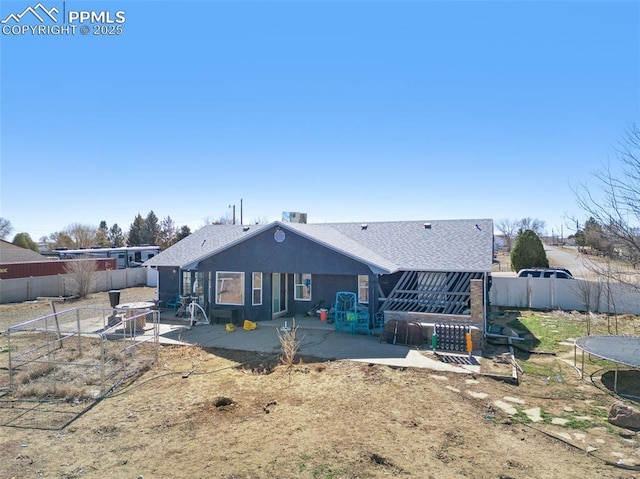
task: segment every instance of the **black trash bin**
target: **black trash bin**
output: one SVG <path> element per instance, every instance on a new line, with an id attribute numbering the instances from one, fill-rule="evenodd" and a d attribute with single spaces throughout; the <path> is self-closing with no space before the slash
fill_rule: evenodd
<path id="1" fill-rule="evenodd" d="M 109 296 L 110 304 L 112 308 L 116 308 L 116 307 L 120 302 L 120 291 L 118 290 L 111 290 L 108 292 Z"/>

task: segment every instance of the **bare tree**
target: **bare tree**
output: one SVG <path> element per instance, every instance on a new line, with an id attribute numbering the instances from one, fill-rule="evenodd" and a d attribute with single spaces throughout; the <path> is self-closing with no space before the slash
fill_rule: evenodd
<path id="1" fill-rule="evenodd" d="M 295 323 L 295 318 L 291 327 L 289 328 L 281 328 L 281 330 L 276 330 L 280 341 L 282 354 L 279 361 L 285 366 L 289 376 L 289 384 L 291 381 L 291 376 L 294 366 L 295 358 L 301 344 L 301 340 L 296 339 L 298 327 Z"/>
<path id="2" fill-rule="evenodd" d="M 269 223 L 270 222 L 268 218 L 264 216 L 262 217 L 258 217 L 253 219 L 251 223 L 251 224 L 260 225 L 265 225 Z"/>
<path id="3" fill-rule="evenodd" d="M 4 239 L 5 238 L 11 234 L 14 229 L 9 220 L 4 218 L 0 217 L 0 238 Z"/>
<path id="4" fill-rule="evenodd" d="M 546 224 L 544 221 L 534 218 L 526 217 L 519 220 L 518 231 L 518 235 L 525 231 L 530 230 L 534 232 L 538 237 L 543 237 Z"/>
<path id="5" fill-rule="evenodd" d="M 496 229 L 504 236 L 506 243 L 507 251 L 511 251 L 513 242 L 515 238 L 520 224 L 519 221 L 516 221 L 508 219 L 501 219 L 495 222 Z"/>
<path id="6" fill-rule="evenodd" d="M 70 275 L 72 283 L 72 292 L 82 298 L 87 296 L 95 285 L 97 278 L 98 262 L 92 259 L 78 259 L 68 261 L 65 266 L 66 273 Z"/>
<path id="7" fill-rule="evenodd" d="M 606 250 L 611 252 L 617 261 L 591 259 L 585 262 L 585 268 L 612 281 L 629 285 L 640 291 L 640 273 L 635 267 L 640 259 L 640 129 L 634 124 L 629 129 L 624 140 L 616 151 L 616 157 L 620 165 L 620 170 L 617 174 L 613 171 L 610 163 L 592 174 L 595 187 L 584 182 L 572 188 L 578 205 L 601 229 L 601 239 L 607 243 Z"/>
<path id="8" fill-rule="evenodd" d="M 75 242 L 67 233 L 63 232 L 53 232 L 48 237 L 48 244 L 50 248 L 66 248 L 73 249 L 75 246 Z"/>
<path id="9" fill-rule="evenodd" d="M 68 236 L 72 238 L 77 248 L 89 248 L 95 245 L 97 231 L 96 227 L 89 225 L 84 225 L 79 223 L 75 223 L 68 226 L 65 231 Z"/>
<path id="10" fill-rule="evenodd" d="M 584 310 L 588 313 L 595 312 L 599 312 L 600 303 L 604 287 L 602 280 L 592 281 L 585 279 L 576 279 L 572 284 L 572 289 L 576 296 L 584 305 Z M 586 334 L 590 334 L 588 330 Z"/>
<path id="11" fill-rule="evenodd" d="M 213 219 L 213 218 L 207 216 L 204 220 L 204 224 L 205 226 L 212 225 L 233 224 L 233 219 L 229 216 L 228 212 L 225 216 L 221 216 L 217 219 Z"/>

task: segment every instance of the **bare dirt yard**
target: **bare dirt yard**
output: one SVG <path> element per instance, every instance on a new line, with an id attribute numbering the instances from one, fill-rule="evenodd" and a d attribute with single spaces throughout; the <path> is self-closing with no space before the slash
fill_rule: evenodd
<path id="1" fill-rule="evenodd" d="M 52 430 L 0 425 L 0 478 L 212 478 L 231 479 L 286 478 L 380 478 L 385 477 L 446 478 L 598 478 L 623 479 L 640 477 L 640 435 L 612 425 L 606 420 L 611 405 L 620 399 L 605 387 L 612 377 L 609 369 L 588 360 L 589 373 L 582 380 L 573 366 L 573 346 L 559 342 L 547 343 L 537 338 L 537 352 L 515 352 L 521 369 L 517 385 L 482 374 L 458 374 L 344 361 L 330 361 L 302 358 L 292 369 L 278 363 L 279 357 L 229 351 L 206 350 L 196 346 L 161 346 L 158 364 L 102 399 L 63 428 Z M 531 320 L 563 335 L 562 324 L 581 324 L 584 318 L 577 314 L 510 312 L 504 315 L 504 323 L 515 329 Z M 52 312 L 48 301 L 9 305 L 0 305 L 0 332 L 15 323 Z M 498 360 L 505 348 L 490 344 L 482 370 L 501 375 L 514 368 Z M 142 301 L 155 297 L 153 288 L 132 288 L 122 291 L 122 302 Z M 109 306 L 106 293 L 98 293 L 73 304 Z M 623 386 L 634 392 L 640 388 L 640 377 L 630 370 Z M 0 335 L 0 368 L 6 368 L 7 347 Z M 637 318 L 620 318 L 617 327 L 637 326 Z M 11 395 L 0 391 L 0 400 L 10 405 Z M 81 406 L 69 401 L 69 408 Z"/>

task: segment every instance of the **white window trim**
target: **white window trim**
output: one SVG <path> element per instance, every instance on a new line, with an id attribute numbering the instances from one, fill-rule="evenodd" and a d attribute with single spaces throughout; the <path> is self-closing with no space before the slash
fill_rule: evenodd
<path id="1" fill-rule="evenodd" d="M 369 302 L 369 276 L 367 275 L 358 275 L 358 303 L 364 304 L 368 304 Z M 366 282 L 367 299 L 363 301 L 361 292 L 364 288 L 362 286 L 361 282 L 361 278 L 365 278 Z"/>
<path id="2" fill-rule="evenodd" d="M 294 273 L 294 300 L 299 301 L 312 302 L 312 273 Z M 298 297 L 298 287 L 306 288 L 307 286 L 302 282 L 298 283 L 297 281 L 298 279 L 303 280 L 303 275 L 308 275 L 310 283 L 309 284 L 309 298 L 304 298 Z"/>
<path id="3" fill-rule="evenodd" d="M 245 286 L 244 282 L 245 274 L 244 272 L 234 271 L 216 271 L 216 304 L 222 305 L 226 305 L 243 306 L 245 299 Z M 220 280 L 219 277 L 220 274 L 235 274 L 239 275 L 239 279 L 241 283 L 241 293 L 242 299 L 240 303 L 229 303 L 219 302 L 219 298 L 221 293 L 218 289 Z"/>
<path id="4" fill-rule="evenodd" d="M 261 272 L 253 272 L 252 275 L 252 304 L 253 306 L 262 305 L 263 299 L 263 273 Z M 256 288 L 254 280 L 255 276 L 255 275 L 259 275 L 260 281 L 260 286 Z M 254 302 L 255 296 L 255 291 L 256 291 L 259 290 L 260 292 L 260 301 L 258 302 Z"/>

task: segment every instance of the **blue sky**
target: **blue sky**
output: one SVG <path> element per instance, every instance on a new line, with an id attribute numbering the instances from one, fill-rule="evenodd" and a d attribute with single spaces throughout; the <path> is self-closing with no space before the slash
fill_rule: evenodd
<path id="1" fill-rule="evenodd" d="M 533 217 L 546 221 L 548 231 L 570 233 L 572 216 L 582 217 L 571 188 L 611 159 L 630 124 L 638 121 L 640 110 L 640 2 L 630 1 L 283 1 L 42 1 L 42 6 L 63 11 L 125 11 L 121 36 L 1 34 L 0 87 L 0 216 L 10 220 L 16 232 L 28 232 L 34 240 L 75 223 L 96 225 L 103 220 L 127 230 L 138 212 L 144 217 L 149 211 L 195 230 L 209 220 L 231 215 L 230 204 L 235 204 L 237 219 L 242 198 L 244 222 L 280 219 L 283 211 L 307 212 L 309 222 L 408 220 Z M 38 3 L 2 1 L 0 19 Z M 25 15 L 21 23 L 38 23 Z"/>

